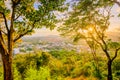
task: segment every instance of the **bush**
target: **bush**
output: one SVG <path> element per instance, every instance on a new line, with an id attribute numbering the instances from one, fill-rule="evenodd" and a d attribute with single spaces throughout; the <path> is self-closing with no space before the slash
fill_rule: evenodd
<path id="1" fill-rule="evenodd" d="M 50 71 L 48 67 L 40 67 L 40 69 L 38 70 L 34 68 L 30 67 L 30 68 L 26 70 L 25 79 L 26 80 L 50 80 Z"/>

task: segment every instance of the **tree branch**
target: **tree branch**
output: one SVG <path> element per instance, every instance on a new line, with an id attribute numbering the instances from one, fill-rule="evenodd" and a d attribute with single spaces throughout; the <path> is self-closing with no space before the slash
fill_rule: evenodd
<path id="1" fill-rule="evenodd" d="M 21 1 L 22 0 L 11 0 L 14 6 L 17 6 Z"/>
<path id="2" fill-rule="evenodd" d="M 115 54 L 113 58 L 112 57 L 112 62 L 117 56 L 117 54 L 120 49 L 120 48 L 118 48 L 115 50 Z"/>
<path id="3" fill-rule="evenodd" d="M 0 31 L 6 35 L 8 34 L 2 30 Z"/>
<path id="4" fill-rule="evenodd" d="M 1 25 L 0 28 L 1 33 L 5 34 L 6 36 L 7 34 L 7 33 L 1 29 Z"/>
<path id="5" fill-rule="evenodd" d="M 30 31 L 34 29 L 35 25 L 36 22 L 33 22 L 32 27 L 31 29 L 26 31 L 26 32 L 19 34 L 13 41 L 15 42 L 25 35 Z"/>
<path id="6" fill-rule="evenodd" d="M 5 51 L 7 55 L 8 53 L 8 51 L 6 46 L 5 45 L 2 35 L 1 30 L 0 33 L 0 44 Z"/>
<path id="7" fill-rule="evenodd" d="M 104 39 L 104 34 L 102 32 L 102 35 L 100 35 L 96 28 L 96 27 L 95 25 L 94 29 L 97 35 L 100 39 L 102 42 L 103 43 L 101 43 L 94 39 L 101 47 L 102 49 L 105 53 L 108 59 L 111 60 L 110 56 L 108 52 L 108 48 L 106 43 Z M 96 21 L 95 20 L 95 22 L 96 22 Z M 103 44 L 103 45 L 102 46 L 102 44 Z"/>
<path id="8" fill-rule="evenodd" d="M 107 47 L 107 45 L 104 40 L 100 38 L 102 41 L 102 43 L 101 43 L 92 36 L 94 35 L 91 35 L 93 40 L 98 43 L 101 47 L 102 49 L 105 53 L 108 59 L 111 60 L 110 56 L 107 50 L 108 50 Z M 104 45 L 102 45 L 103 42 Z M 105 49 L 104 47 L 105 45 Z"/>
<path id="9" fill-rule="evenodd" d="M 6 17 L 4 13 L 0 12 L 0 14 L 2 14 L 4 19 L 5 27 L 6 25 L 6 30 L 9 31 L 9 30 Z"/>
<path id="10" fill-rule="evenodd" d="M 18 5 L 21 1 L 22 0 L 18 0 L 15 4 L 16 5 Z"/>
<path id="11" fill-rule="evenodd" d="M 14 20 L 14 21 L 18 19 L 21 15 L 20 13 Z"/>

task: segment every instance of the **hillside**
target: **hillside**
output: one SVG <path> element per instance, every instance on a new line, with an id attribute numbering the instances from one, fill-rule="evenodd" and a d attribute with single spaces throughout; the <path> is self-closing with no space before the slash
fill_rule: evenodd
<path id="1" fill-rule="evenodd" d="M 44 36 L 34 37 L 36 36 L 32 37 L 24 37 L 22 38 L 23 42 L 31 42 L 29 41 L 35 42 L 40 41 L 38 40 L 49 42 L 61 42 L 67 40 L 63 38 L 62 37 L 54 35 L 50 35 L 52 36 Z"/>

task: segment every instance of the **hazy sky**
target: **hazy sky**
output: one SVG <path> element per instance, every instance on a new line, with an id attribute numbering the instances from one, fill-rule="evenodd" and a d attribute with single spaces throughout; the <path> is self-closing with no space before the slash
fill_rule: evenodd
<path id="1" fill-rule="evenodd" d="M 110 19 L 110 23 L 111 21 L 109 29 L 111 31 L 116 31 L 113 29 L 120 28 L 120 17 L 118 18 L 116 14 L 120 13 L 120 7 L 117 6 L 119 5 L 115 5 L 112 10 L 112 14 L 115 14 L 115 16 Z M 36 32 L 31 36 L 42 36 L 55 35 L 59 35 L 59 31 L 58 33 L 56 29 L 52 31 L 51 31 L 48 29 L 37 29 L 39 30 L 35 30 Z"/>
<path id="2" fill-rule="evenodd" d="M 112 30 L 113 32 L 113 29 L 118 28 L 120 28 L 120 16 L 119 19 L 116 14 L 120 13 L 120 7 L 117 6 L 119 5 L 115 5 L 113 8 L 112 13 L 113 14 L 117 16 L 114 16 L 114 17 L 110 19 L 110 23 L 111 22 L 109 30 Z M 38 29 L 34 31 L 36 32 L 31 35 L 34 36 L 42 36 L 55 35 L 59 35 L 59 31 L 58 33 L 56 29 L 51 31 L 48 29 L 42 28 L 44 29 Z M 7 5 L 10 9 L 10 5 L 8 5 L 10 2 L 9 1 L 5 3 L 7 3 Z M 37 8 L 36 6 L 39 4 L 37 4 L 33 5 Z M 67 2 L 71 1 L 73 0 L 67 0 Z M 60 14 L 59 17 L 62 17 Z M 59 24 L 58 23 L 58 25 L 59 25 Z"/>
<path id="3" fill-rule="evenodd" d="M 110 27 L 112 29 L 118 27 L 120 28 L 120 17 L 118 18 L 117 16 L 119 12 L 120 14 L 120 7 L 117 5 L 115 5 L 112 10 L 112 14 L 116 15 L 110 19 L 111 24 Z"/>
<path id="4" fill-rule="evenodd" d="M 44 36 L 55 35 L 59 35 L 58 31 L 56 30 L 52 30 L 52 31 L 48 29 L 37 29 L 34 31 L 36 32 L 31 35 L 34 36 Z"/>

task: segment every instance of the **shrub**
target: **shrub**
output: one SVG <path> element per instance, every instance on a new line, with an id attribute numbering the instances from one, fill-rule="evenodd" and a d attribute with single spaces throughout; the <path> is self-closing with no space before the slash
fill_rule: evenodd
<path id="1" fill-rule="evenodd" d="M 25 79 L 26 80 L 50 80 L 50 71 L 48 67 L 40 67 L 40 69 L 38 70 L 34 68 L 30 67 L 30 68 L 26 70 Z"/>

